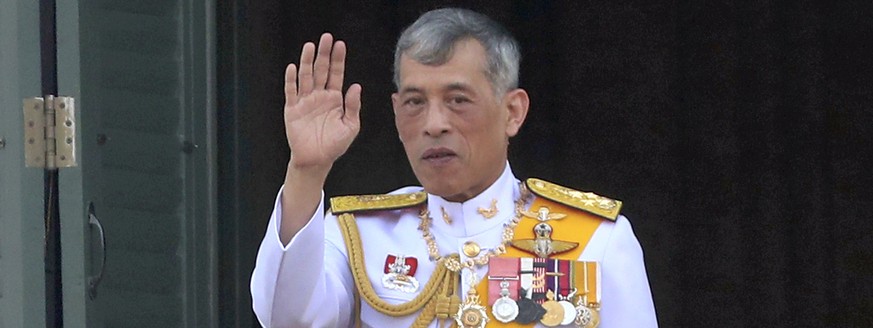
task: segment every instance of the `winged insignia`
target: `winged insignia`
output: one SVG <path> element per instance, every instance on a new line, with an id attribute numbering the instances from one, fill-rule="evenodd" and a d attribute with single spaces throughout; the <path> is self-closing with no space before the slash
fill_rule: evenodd
<path id="1" fill-rule="evenodd" d="M 526 217 L 539 220 L 539 221 L 543 222 L 551 220 L 557 220 L 565 218 L 568 215 L 560 213 L 551 213 L 547 207 L 542 207 L 536 212 L 534 212 L 527 210 L 522 211 L 522 214 Z"/>
<path id="2" fill-rule="evenodd" d="M 547 258 L 554 254 L 566 252 L 578 247 L 579 243 L 551 239 L 552 227 L 547 223 L 542 221 L 534 227 L 535 239 L 519 239 L 511 241 L 511 246 L 531 253 L 541 258 Z M 548 215 L 548 209 L 544 212 Z M 540 214 L 544 213 L 541 208 Z"/>

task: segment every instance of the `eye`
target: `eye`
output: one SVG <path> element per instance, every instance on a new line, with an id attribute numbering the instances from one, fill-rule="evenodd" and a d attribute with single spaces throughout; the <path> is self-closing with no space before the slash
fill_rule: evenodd
<path id="1" fill-rule="evenodd" d="M 406 99 L 405 99 L 403 103 L 404 106 L 420 106 L 424 104 L 424 99 L 423 99 L 419 97 L 410 97 Z"/>
<path id="2" fill-rule="evenodd" d="M 427 98 L 417 95 L 409 95 L 409 96 L 402 98 L 400 109 L 404 115 L 417 115 L 422 112 L 427 105 Z"/>
<path id="3" fill-rule="evenodd" d="M 449 103 L 453 105 L 460 105 L 465 104 L 471 102 L 471 100 L 465 96 L 461 95 L 456 95 L 449 98 Z"/>

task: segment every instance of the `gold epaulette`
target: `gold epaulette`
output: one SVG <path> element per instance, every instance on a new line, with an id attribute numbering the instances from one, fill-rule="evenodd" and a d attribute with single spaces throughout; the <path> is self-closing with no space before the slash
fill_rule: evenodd
<path id="1" fill-rule="evenodd" d="M 527 187 L 534 193 L 539 196 L 595 215 L 613 221 L 617 220 L 622 204 L 622 201 L 610 199 L 590 192 L 584 192 L 575 190 L 539 179 L 534 178 L 530 178 L 526 180 Z"/>
<path id="2" fill-rule="evenodd" d="M 405 208 L 421 204 L 427 200 L 427 195 L 424 191 L 405 194 L 388 194 L 343 196 L 333 197 L 330 199 L 331 205 L 331 212 L 335 214 L 339 214 L 351 212 L 377 210 L 385 210 Z"/>

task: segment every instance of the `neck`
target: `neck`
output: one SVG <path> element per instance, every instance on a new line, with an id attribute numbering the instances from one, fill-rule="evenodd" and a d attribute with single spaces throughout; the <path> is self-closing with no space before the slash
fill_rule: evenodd
<path id="1" fill-rule="evenodd" d="M 500 178 L 506 169 L 506 162 L 504 161 L 499 170 L 496 170 L 489 178 L 485 180 L 486 182 L 480 185 L 476 185 L 465 191 L 454 195 L 437 195 L 448 201 L 452 202 L 463 203 L 478 196 L 497 182 Z"/>

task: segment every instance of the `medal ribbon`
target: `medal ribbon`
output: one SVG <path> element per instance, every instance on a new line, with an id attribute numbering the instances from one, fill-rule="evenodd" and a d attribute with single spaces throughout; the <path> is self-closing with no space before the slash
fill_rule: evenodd
<path id="1" fill-rule="evenodd" d="M 549 220 L 548 223 L 553 227 L 552 239 L 579 243 L 579 246 L 567 252 L 556 254 L 551 258 L 573 261 L 574 271 L 574 281 L 579 294 L 584 293 L 583 265 L 589 265 L 588 276 L 589 302 L 595 301 L 594 294 L 599 295 L 599 288 L 595 284 L 599 285 L 597 262 L 577 262 L 582 252 L 601 223 L 603 219 L 575 208 L 571 207 L 537 196 L 528 209 L 538 209 L 542 206 L 548 207 L 551 213 L 558 213 L 567 214 L 565 218 L 558 220 Z M 535 238 L 533 228 L 539 221 L 528 218 L 523 218 L 514 230 L 515 239 L 528 239 Z M 515 322 L 503 323 L 495 319 L 492 315 L 489 307 L 487 314 L 489 316 L 488 327 L 530 327 L 534 325 L 522 325 Z M 530 258 L 534 255 L 511 247 L 507 247 L 507 252 L 499 257 Z M 479 295 L 488 295 L 488 279 L 483 279 L 476 288 Z M 552 268 L 546 268 L 546 261 L 542 261 L 544 271 L 553 271 Z M 552 290 L 557 294 L 567 295 L 562 291 Z M 545 277 L 547 281 L 555 277 Z M 537 262 L 535 266 L 541 265 Z"/>

